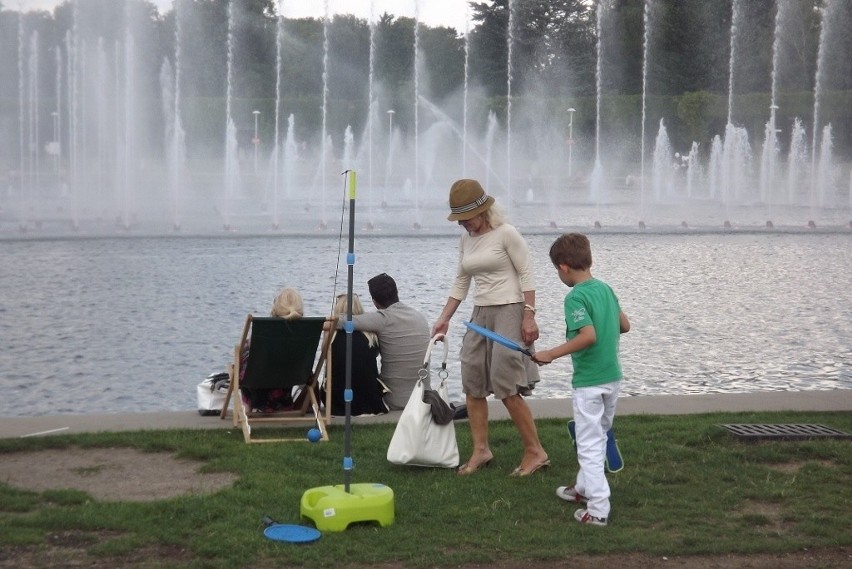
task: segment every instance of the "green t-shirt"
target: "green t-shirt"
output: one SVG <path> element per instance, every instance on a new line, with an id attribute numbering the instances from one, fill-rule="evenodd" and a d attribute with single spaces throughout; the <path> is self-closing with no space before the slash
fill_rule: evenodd
<path id="1" fill-rule="evenodd" d="M 616 296 L 610 286 L 603 282 L 593 278 L 575 285 L 565 298 L 564 307 L 567 328 L 565 337 L 569 340 L 575 337 L 580 329 L 590 325 L 594 326 L 596 335 L 596 343 L 590 347 L 571 354 L 574 368 L 572 387 L 586 387 L 604 384 L 622 379 L 622 371 L 618 356 L 620 333 L 620 307 Z"/>

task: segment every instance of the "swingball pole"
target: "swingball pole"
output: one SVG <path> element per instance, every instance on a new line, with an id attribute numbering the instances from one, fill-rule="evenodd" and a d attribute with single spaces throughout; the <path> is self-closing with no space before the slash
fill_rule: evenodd
<path id="1" fill-rule="evenodd" d="M 344 488 L 346 492 L 350 493 L 351 473 L 354 464 L 351 455 L 351 404 L 353 397 L 351 372 L 352 364 L 352 336 L 354 329 L 352 318 L 353 292 L 355 253 L 354 252 L 355 205 L 357 176 L 355 170 L 348 170 L 344 173 L 347 175 L 349 195 L 349 218 L 347 263 L 348 267 L 347 282 L 347 311 L 344 329 L 346 333 L 345 368 L 345 389 L 344 393 L 345 411 L 344 446 L 343 468 L 344 472 Z"/>
<path id="2" fill-rule="evenodd" d="M 349 205 L 349 242 L 347 260 L 348 269 L 347 298 L 348 304 L 345 323 L 343 327 L 346 333 L 344 402 L 345 406 L 344 445 L 343 467 L 344 473 L 344 485 L 318 487 L 307 490 L 303 495 L 300 504 L 300 517 L 311 519 L 318 530 L 336 532 L 346 530 L 351 523 L 372 522 L 384 527 L 393 523 L 395 517 L 394 496 L 392 489 L 383 484 L 369 483 L 350 484 L 354 465 L 351 450 L 351 404 L 353 397 L 351 369 L 352 365 L 352 341 L 354 329 L 352 318 L 354 261 L 354 243 L 356 172 L 348 169 L 344 174 L 348 183 Z"/>

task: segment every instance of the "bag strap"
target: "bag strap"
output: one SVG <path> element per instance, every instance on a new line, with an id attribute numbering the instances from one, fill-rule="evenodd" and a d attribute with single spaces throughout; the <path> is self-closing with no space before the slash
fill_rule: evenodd
<path id="1" fill-rule="evenodd" d="M 437 334 L 431 338 L 426 351 L 423 367 L 429 367 L 431 359 L 431 354 L 435 344 L 438 342 L 442 342 L 444 346 L 443 353 L 442 368 L 445 369 L 447 363 L 449 347 L 444 334 Z"/>
<path id="2" fill-rule="evenodd" d="M 429 377 L 429 371 L 431 363 L 431 356 L 433 348 L 437 342 L 443 342 L 443 358 L 441 364 L 441 371 L 439 372 L 439 376 L 443 385 L 448 375 L 447 368 L 447 362 L 449 349 L 445 334 L 437 334 L 431 338 L 424 357 L 424 361 L 419 372 L 419 380 L 421 382 Z"/>
<path id="3" fill-rule="evenodd" d="M 443 399 L 437 389 L 422 389 L 424 381 L 430 377 L 431 357 L 432 350 L 437 342 L 442 341 L 444 345 L 443 359 L 441 364 L 441 368 L 438 373 L 440 380 L 440 385 L 438 389 L 445 387 L 445 383 L 448 375 L 447 369 L 448 345 L 443 334 L 438 334 L 431 338 L 427 348 L 423 363 L 418 373 L 417 387 L 424 390 L 420 399 L 426 404 L 430 406 L 431 415 L 434 422 L 439 425 L 446 425 L 453 421 L 454 413 L 453 409 L 449 406 L 448 402 Z"/>

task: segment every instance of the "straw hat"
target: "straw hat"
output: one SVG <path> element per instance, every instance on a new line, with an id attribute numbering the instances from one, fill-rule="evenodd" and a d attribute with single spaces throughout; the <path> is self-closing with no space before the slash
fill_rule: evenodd
<path id="1" fill-rule="evenodd" d="M 493 197 L 487 195 L 478 181 L 471 179 L 460 179 L 453 183 L 450 191 L 449 202 L 451 213 L 448 217 L 448 221 L 463 221 L 471 219 L 481 213 L 485 212 L 493 205 L 495 201 Z"/>

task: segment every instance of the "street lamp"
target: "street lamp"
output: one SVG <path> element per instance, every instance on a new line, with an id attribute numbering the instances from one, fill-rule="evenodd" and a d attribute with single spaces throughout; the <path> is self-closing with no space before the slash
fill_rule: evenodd
<path id="1" fill-rule="evenodd" d="M 767 191 L 771 188 L 774 182 L 774 177 L 776 154 L 775 155 L 777 136 L 779 131 L 776 128 L 776 112 L 779 107 L 775 104 L 770 104 L 770 131 L 771 135 L 770 140 L 763 142 L 768 145 L 771 141 L 772 146 L 769 150 L 769 181 Z M 768 196 L 766 201 L 769 201 Z"/>
<path id="2" fill-rule="evenodd" d="M 51 113 L 53 120 L 53 146 L 54 164 L 56 173 L 59 173 L 59 165 L 61 148 L 59 140 L 59 114 L 56 110 Z"/>
<path id="3" fill-rule="evenodd" d="M 568 153 L 569 151 L 568 160 L 568 176 L 570 181 L 572 177 L 572 152 L 574 143 L 573 134 L 573 116 L 576 111 L 573 107 L 566 109 L 569 113 L 569 133 L 568 146 L 569 144 Z"/>
<path id="4" fill-rule="evenodd" d="M 390 108 L 387 112 L 389 119 L 388 151 L 387 162 L 387 172 L 385 185 L 386 187 L 389 181 L 391 167 L 392 149 L 392 137 L 393 119 L 395 111 Z"/>
<path id="5" fill-rule="evenodd" d="M 254 137 L 252 141 L 254 148 L 254 173 L 257 174 L 258 168 L 258 147 L 260 140 L 258 136 L 258 118 L 260 114 L 260 110 L 253 110 L 254 120 Z"/>

